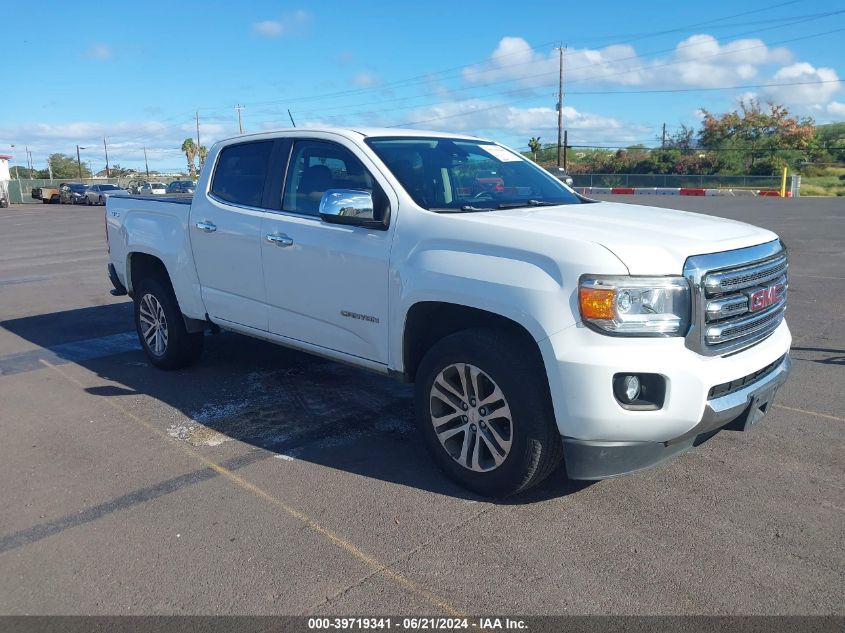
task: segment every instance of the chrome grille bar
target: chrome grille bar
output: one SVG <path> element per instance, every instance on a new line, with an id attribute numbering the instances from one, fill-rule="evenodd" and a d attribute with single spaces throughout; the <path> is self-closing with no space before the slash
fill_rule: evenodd
<path id="1" fill-rule="evenodd" d="M 788 258 L 784 246 L 778 240 L 759 246 L 713 254 L 695 256 L 688 259 L 683 271 L 693 290 L 693 321 L 686 339 L 686 346 L 704 355 L 726 354 L 754 345 L 772 333 L 782 322 L 786 307 Z"/>
<path id="2" fill-rule="evenodd" d="M 788 266 L 787 259 L 784 255 L 775 259 L 755 265 L 732 270 L 708 274 L 704 282 L 705 291 L 710 295 L 735 291 L 764 284 L 783 275 Z"/>

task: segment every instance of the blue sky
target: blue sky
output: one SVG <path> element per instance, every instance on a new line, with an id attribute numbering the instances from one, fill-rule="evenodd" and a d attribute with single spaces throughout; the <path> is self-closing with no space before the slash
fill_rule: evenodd
<path id="1" fill-rule="evenodd" d="M 567 45 L 564 118 L 572 145 L 654 144 L 664 121 L 672 132 L 681 124 L 697 125 L 700 106 L 718 112 L 734 108 L 741 97 L 771 98 L 821 122 L 845 120 L 845 63 L 841 43 L 845 37 L 845 6 L 838 0 L 666 2 L 465 2 L 430 0 L 423 2 L 184 2 L 130 10 L 115 2 L 72 2 L 15 3 L 4 9 L 4 53 L 0 67 L 6 88 L 0 107 L 0 153 L 13 153 L 24 164 L 23 153 L 8 146 L 28 144 L 40 169 L 51 152 L 75 153 L 76 143 L 88 147 L 82 154 L 97 171 L 103 167 L 102 136 L 108 139 L 111 162 L 137 168 L 143 165 L 143 146 L 147 146 L 151 168 L 174 169 L 185 165 L 178 148 L 185 137 L 195 135 L 194 112 L 199 111 L 203 145 L 238 133 L 236 104 L 242 104 L 246 132 L 290 126 L 286 109 L 290 108 L 298 125 L 387 126 L 406 124 L 491 137 L 519 148 L 532 136 L 555 141 L 558 42 Z"/>

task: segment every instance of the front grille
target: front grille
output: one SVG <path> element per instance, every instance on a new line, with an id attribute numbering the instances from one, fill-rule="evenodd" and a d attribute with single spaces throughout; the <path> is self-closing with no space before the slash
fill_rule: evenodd
<path id="1" fill-rule="evenodd" d="M 726 353 L 755 344 L 773 332 L 781 322 L 786 308 L 788 280 L 787 276 L 788 262 L 787 253 L 778 241 L 756 247 L 689 258 L 685 272 L 695 291 L 696 321 L 687 340 L 689 347 L 709 355 Z"/>
<path id="2" fill-rule="evenodd" d="M 720 384 L 713 387 L 709 390 L 708 399 L 718 398 L 735 392 L 761 379 L 771 373 L 780 366 L 786 356 L 782 356 L 775 361 L 755 372 L 729 382 Z"/>

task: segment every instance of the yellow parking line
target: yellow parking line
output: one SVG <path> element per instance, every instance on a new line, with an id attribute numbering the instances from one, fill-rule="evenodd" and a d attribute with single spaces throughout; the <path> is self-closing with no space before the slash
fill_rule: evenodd
<path id="1" fill-rule="evenodd" d="M 172 442 L 172 438 L 163 431 L 134 413 L 111 398 L 105 398 L 103 402 L 153 433 L 161 437 L 235 484 L 285 512 L 374 570 L 376 574 L 382 574 L 407 590 L 422 597 L 448 614 L 458 617 L 466 617 L 467 614 L 450 604 L 444 599 L 421 586 L 402 574 L 389 568 L 389 566 L 363 551 L 352 543 L 269 493 L 226 468 L 221 466 L 184 444 Z M 74 377 L 47 361 L 40 359 L 41 363 L 53 370 L 66 380 L 84 390 L 86 386 Z"/>
<path id="2" fill-rule="evenodd" d="M 804 409 L 796 408 L 778 404 L 774 404 L 775 407 L 786 410 L 815 416 L 832 420 L 843 422 L 845 422 L 845 418 Z"/>

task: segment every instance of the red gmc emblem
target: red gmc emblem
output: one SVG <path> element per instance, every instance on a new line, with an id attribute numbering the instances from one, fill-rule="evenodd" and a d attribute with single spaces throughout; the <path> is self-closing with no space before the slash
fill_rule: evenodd
<path id="1" fill-rule="evenodd" d="M 749 312 L 755 312 L 766 309 L 779 301 L 782 291 L 785 287 L 783 283 L 779 283 L 769 287 L 760 289 L 755 291 L 749 295 Z"/>

